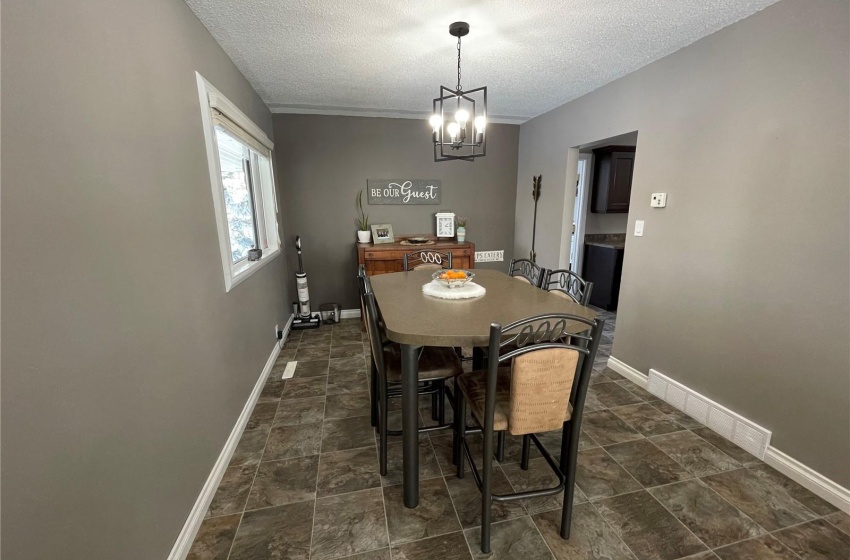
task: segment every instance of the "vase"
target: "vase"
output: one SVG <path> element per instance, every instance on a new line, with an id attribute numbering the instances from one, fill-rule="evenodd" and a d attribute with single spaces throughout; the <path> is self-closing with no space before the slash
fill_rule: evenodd
<path id="1" fill-rule="evenodd" d="M 358 230 L 357 234 L 359 243 L 369 243 L 371 239 L 371 230 Z"/>
<path id="2" fill-rule="evenodd" d="M 460 242 L 464 242 L 465 240 L 466 228 L 461 226 L 457 228 L 456 232 L 457 236 L 457 241 Z"/>

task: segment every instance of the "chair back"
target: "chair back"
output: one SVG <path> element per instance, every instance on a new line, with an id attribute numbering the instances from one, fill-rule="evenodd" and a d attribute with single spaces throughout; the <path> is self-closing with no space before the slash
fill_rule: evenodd
<path id="1" fill-rule="evenodd" d="M 551 270 L 547 271 L 543 286 L 544 289 L 557 295 L 568 298 L 575 302 L 587 306 L 592 291 L 593 283 L 584 280 L 577 274 L 569 270 L 562 270 Z"/>
<path id="2" fill-rule="evenodd" d="M 545 276 L 545 269 L 528 259 L 512 259 L 510 262 L 509 272 L 510 276 L 526 282 L 536 287 L 541 287 Z"/>
<path id="3" fill-rule="evenodd" d="M 511 360 L 510 408 L 508 429 L 512 435 L 522 435 L 559 429 L 564 423 L 567 411 L 571 410 L 570 418 L 579 426 L 594 361 L 604 324 L 604 318 L 591 319 L 569 314 L 544 314 L 520 320 L 503 327 L 495 322 L 490 329 L 489 350 L 491 358 L 488 363 L 485 420 L 485 433 L 492 433 L 498 372 L 501 364 Z M 579 428 L 574 428 L 576 438 Z"/>
<path id="4" fill-rule="evenodd" d="M 372 358 L 380 378 L 385 378 L 386 373 L 381 333 L 378 324 L 378 313 L 374 295 L 372 291 L 368 278 L 364 278 L 361 285 L 364 286 L 362 296 L 366 321 L 367 336 L 370 346 Z"/>
<path id="5" fill-rule="evenodd" d="M 423 250 L 408 253 L 403 256 L 403 271 L 433 269 L 435 270 L 443 268 L 448 269 L 452 268 L 452 254 L 449 252 L 443 252 L 432 250 Z"/>

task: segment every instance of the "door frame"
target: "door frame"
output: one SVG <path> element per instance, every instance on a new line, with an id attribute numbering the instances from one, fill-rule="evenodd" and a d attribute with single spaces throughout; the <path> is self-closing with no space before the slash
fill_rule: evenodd
<path id="1" fill-rule="evenodd" d="M 579 206 L 575 232 L 576 246 L 576 268 L 575 273 L 581 275 L 584 255 L 584 245 L 583 241 L 585 234 L 590 195 L 590 188 L 592 183 L 593 165 L 593 153 L 579 153 L 576 169 L 576 174 L 578 177 L 578 165 L 583 161 L 585 170 L 582 183 L 577 186 L 577 197 Z M 574 209 L 574 217 L 576 210 Z"/>

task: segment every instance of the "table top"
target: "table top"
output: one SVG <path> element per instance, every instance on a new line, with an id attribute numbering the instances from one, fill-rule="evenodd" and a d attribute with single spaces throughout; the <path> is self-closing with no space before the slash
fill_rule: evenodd
<path id="1" fill-rule="evenodd" d="M 476 269 L 474 281 L 488 291 L 483 297 L 463 300 L 443 300 L 422 294 L 422 285 L 430 281 L 432 271 L 423 270 L 385 274 L 369 277 L 389 340 L 403 344 L 451 347 L 462 346 L 487 346 L 490 326 L 494 322 L 506 325 L 514 321 L 545 313 L 567 313 L 591 319 L 596 317 L 596 311 L 518 280 L 500 271 Z M 575 323 L 575 329 L 567 331 L 574 332 L 586 329 L 586 325 Z"/>

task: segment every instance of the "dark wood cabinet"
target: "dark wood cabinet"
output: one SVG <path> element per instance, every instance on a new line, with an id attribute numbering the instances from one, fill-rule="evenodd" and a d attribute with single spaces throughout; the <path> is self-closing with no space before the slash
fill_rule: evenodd
<path id="1" fill-rule="evenodd" d="M 628 213 L 635 157 L 635 148 L 626 146 L 609 146 L 593 150 L 595 160 L 594 171 L 594 180 L 591 205 L 591 211 L 595 213 Z"/>
<path id="2" fill-rule="evenodd" d="M 605 247 L 586 244 L 582 277 L 587 281 L 594 282 L 589 303 L 593 305 L 612 312 L 617 309 L 620 287 L 624 250 L 619 248 Z"/>

